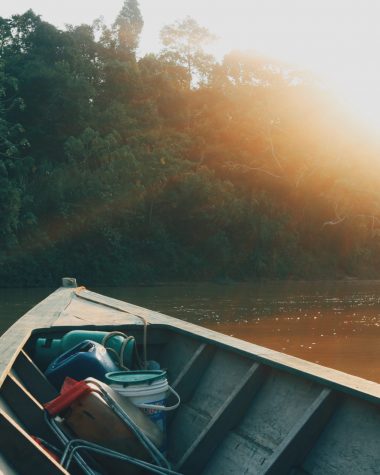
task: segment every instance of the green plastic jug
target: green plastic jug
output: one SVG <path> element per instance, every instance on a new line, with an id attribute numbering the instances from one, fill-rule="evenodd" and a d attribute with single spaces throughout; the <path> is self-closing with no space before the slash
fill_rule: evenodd
<path id="1" fill-rule="evenodd" d="M 52 361 L 60 355 L 64 353 L 83 341 L 88 340 L 94 341 L 102 344 L 106 338 L 105 346 L 109 351 L 110 355 L 115 362 L 128 368 L 132 368 L 132 361 L 135 344 L 135 340 L 132 336 L 124 346 L 122 356 L 120 352 L 127 336 L 119 332 L 113 332 L 86 330 L 74 330 L 67 333 L 60 339 L 46 337 L 37 339 L 35 350 L 35 361 L 42 370 L 45 370 Z"/>

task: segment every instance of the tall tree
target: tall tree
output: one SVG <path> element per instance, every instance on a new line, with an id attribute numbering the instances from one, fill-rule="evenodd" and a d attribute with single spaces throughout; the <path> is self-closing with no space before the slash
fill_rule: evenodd
<path id="1" fill-rule="evenodd" d="M 204 80 L 210 72 L 213 62 L 213 56 L 204 52 L 204 46 L 214 40 L 215 36 L 210 33 L 206 28 L 202 27 L 191 17 L 186 17 L 185 19 L 166 26 L 162 29 L 160 35 L 164 48 L 162 54 L 163 58 L 181 65 L 187 69 L 189 85 L 200 80 Z"/>
<path id="2" fill-rule="evenodd" d="M 123 6 L 116 19 L 113 26 L 116 36 L 116 44 L 119 49 L 128 53 L 135 53 L 139 43 L 139 38 L 144 24 L 137 0 L 125 0 Z"/>

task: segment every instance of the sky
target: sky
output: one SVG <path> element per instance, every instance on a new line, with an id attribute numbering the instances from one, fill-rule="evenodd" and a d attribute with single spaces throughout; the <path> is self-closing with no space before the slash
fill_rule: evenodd
<path id="1" fill-rule="evenodd" d="M 310 70 L 319 75 L 359 115 L 380 128 L 380 30 L 380 0 L 190 0 L 140 0 L 139 4 L 144 20 L 144 28 L 141 39 L 139 54 L 160 51 L 159 32 L 163 26 L 190 15 L 219 38 L 209 49 L 220 60 L 225 53 L 235 49 L 252 50 Z M 106 23 L 112 23 L 122 5 L 123 0 L 62 0 L 3 0 L 0 4 L 0 16 L 6 17 L 31 8 L 44 19 L 59 27 L 69 24 L 91 23 L 94 19 L 103 16 Z"/>

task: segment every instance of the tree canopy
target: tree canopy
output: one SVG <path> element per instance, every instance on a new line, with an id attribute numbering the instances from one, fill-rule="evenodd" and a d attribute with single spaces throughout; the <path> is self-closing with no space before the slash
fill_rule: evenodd
<path id="1" fill-rule="evenodd" d="M 191 17 L 186 17 L 185 19 L 164 27 L 161 31 L 161 38 L 164 48 L 162 52 L 162 58 L 168 60 L 185 68 L 188 76 L 189 85 L 197 80 L 201 80 L 205 81 L 210 73 L 214 62 L 214 58 L 205 52 L 204 47 L 216 38 L 206 28 L 202 27 Z"/>
<path id="2" fill-rule="evenodd" d="M 206 53 L 205 46 L 214 37 L 190 17 L 162 29 L 162 53 L 136 57 L 143 20 L 136 0 L 127 0 L 111 28 L 101 22 L 58 29 L 31 11 L 0 20 L 0 285 L 56 285 L 61 275 L 74 275 L 87 284 L 118 284 L 177 279 L 232 279 L 378 276 L 380 259 L 380 199 L 377 158 L 379 151 L 336 104 L 333 98 L 306 73 L 252 53 L 232 51 L 220 63 Z"/>

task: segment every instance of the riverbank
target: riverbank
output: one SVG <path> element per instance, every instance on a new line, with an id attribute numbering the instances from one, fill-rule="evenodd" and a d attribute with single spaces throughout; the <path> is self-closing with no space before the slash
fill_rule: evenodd
<path id="1" fill-rule="evenodd" d="M 253 285 L 272 284 L 291 282 L 303 284 L 312 282 L 324 284 L 334 282 L 373 282 L 380 281 L 380 274 L 371 273 L 370 275 L 366 275 L 354 276 L 342 274 L 336 275 L 327 274 L 326 276 L 316 278 L 311 274 L 307 277 L 271 278 L 272 277 L 254 278 L 245 278 L 237 279 L 226 277 L 212 279 L 164 280 L 137 280 L 118 283 L 111 283 L 106 280 L 94 283 L 85 279 L 77 278 L 78 285 L 83 285 L 96 288 L 101 287 L 168 287 L 170 286 L 175 287 L 179 286 L 184 287 L 191 285 L 232 285 L 249 284 Z M 44 286 L 38 285 L 12 285 L 12 281 L 1 282 L 0 291 L 11 288 L 28 289 L 42 288 Z M 54 278 L 46 283 L 46 288 L 56 288 L 60 286 L 61 278 L 57 279 Z"/>

